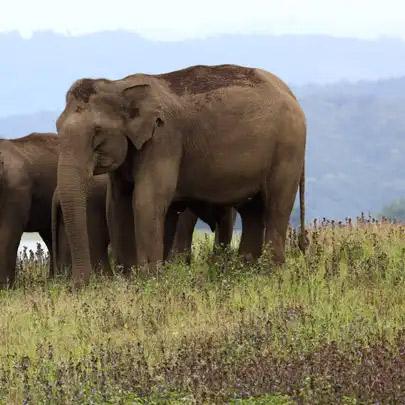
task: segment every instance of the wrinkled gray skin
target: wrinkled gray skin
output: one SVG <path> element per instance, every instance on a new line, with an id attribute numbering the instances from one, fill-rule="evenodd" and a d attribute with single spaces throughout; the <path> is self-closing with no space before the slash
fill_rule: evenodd
<path id="1" fill-rule="evenodd" d="M 111 235 L 115 248 L 132 249 L 133 259 L 141 269 L 152 270 L 164 257 L 165 224 L 172 221 L 169 208 L 173 201 L 202 201 L 207 203 L 245 208 L 250 214 L 250 226 L 256 230 L 242 246 L 248 246 L 263 236 L 264 244 L 271 245 L 274 262 L 284 262 L 284 249 L 288 222 L 299 183 L 303 181 L 306 129 L 305 116 L 292 92 L 281 80 L 266 71 L 232 65 L 198 66 L 161 75 L 136 74 L 117 81 L 84 79 L 75 83 L 68 92 L 66 107 L 56 123 L 61 141 L 61 151 L 58 168 L 58 186 L 67 233 L 72 253 L 74 283 L 78 286 L 89 280 L 91 264 L 87 233 L 86 202 L 89 178 L 94 174 L 109 173 L 112 197 L 108 209 L 109 220 L 120 224 L 120 235 Z M 115 237 L 127 242 L 123 245 L 114 242 Z M 255 248 L 261 252 L 261 244 Z"/>
<path id="2" fill-rule="evenodd" d="M 107 185 L 108 175 L 100 175 L 90 178 L 89 183 L 87 209 L 89 244 L 92 268 L 98 272 L 107 275 L 112 275 L 112 270 L 110 266 L 108 255 L 108 247 L 110 241 L 106 215 L 106 203 Z M 59 199 L 58 190 L 56 189 L 53 196 L 52 207 L 52 229 L 53 251 L 53 270 L 52 275 L 56 272 L 62 271 L 64 267 L 71 267 L 71 258 L 70 251 L 66 236 L 64 222 Z"/>
<path id="3" fill-rule="evenodd" d="M 36 133 L 14 140 L 0 140 L 0 287 L 11 286 L 15 280 L 16 273 L 15 269 L 18 246 L 23 232 L 38 232 L 44 241 L 51 255 L 52 253 L 51 220 L 51 207 L 52 197 L 56 184 L 57 164 L 59 144 L 56 134 L 43 134 Z"/>

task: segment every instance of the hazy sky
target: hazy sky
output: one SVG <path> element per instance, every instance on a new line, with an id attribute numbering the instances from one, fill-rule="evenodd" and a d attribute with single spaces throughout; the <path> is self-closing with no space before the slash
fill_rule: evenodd
<path id="1" fill-rule="evenodd" d="M 149 38 L 167 40 L 193 38 L 226 33 L 266 33 L 273 34 L 296 33 L 319 33 L 340 36 L 351 36 L 365 38 L 372 38 L 384 36 L 405 38 L 405 0 L 198 0 L 70 0 L 0 0 L 0 32 L 18 30 L 23 36 L 30 36 L 33 31 L 50 30 L 74 35 L 104 30 L 124 29 L 132 31 Z"/>

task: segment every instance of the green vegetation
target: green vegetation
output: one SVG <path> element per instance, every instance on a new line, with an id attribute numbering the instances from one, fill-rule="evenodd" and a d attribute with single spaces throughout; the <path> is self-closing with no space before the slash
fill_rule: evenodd
<path id="1" fill-rule="evenodd" d="M 311 403 L 405 403 L 405 226 L 363 220 L 356 226 L 325 221 L 312 227 L 308 234 L 311 244 L 305 257 L 297 250 L 297 237 L 294 231 L 289 232 L 286 264 L 280 268 L 274 267 L 266 254 L 257 264 L 247 264 L 238 259 L 234 248 L 216 257 L 211 256 L 211 238 L 200 235 L 196 243 L 193 265 L 188 267 L 180 261 L 168 264 L 158 276 L 150 277 L 138 275 L 127 281 L 119 275 L 110 280 L 95 277 L 89 286 L 78 292 L 72 292 L 67 277 L 46 281 L 46 259 L 41 252 L 21 256 L 19 281 L 16 289 L 0 292 L 0 403 L 101 403 L 196 403 L 268 404 Z"/>

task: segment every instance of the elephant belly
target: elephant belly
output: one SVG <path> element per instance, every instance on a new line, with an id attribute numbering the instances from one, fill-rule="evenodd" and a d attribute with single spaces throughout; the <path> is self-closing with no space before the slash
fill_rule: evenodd
<path id="1" fill-rule="evenodd" d="M 196 162 L 190 165 L 184 165 L 180 173 L 176 197 L 179 199 L 192 199 L 206 201 L 211 203 L 224 204 L 232 204 L 240 202 L 256 194 L 260 191 L 263 180 L 265 169 L 259 165 L 253 165 L 249 162 L 238 161 L 233 163 L 229 158 L 224 160 L 212 161 L 199 164 Z"/>
<path id="2" fill-rule="evenodd" d="M 264 179 L 270 168 L 275 144 L 275 137 L 264 119 L 254 121 L 257 125 L 253 128 L 248 121 L 230 122 L 225 115 L 221 122 L 209 132 L 203 131 L 193 138 L 188 140 L 188 147 L 183 155 L 179 176 L 177 191 L 180 197 L 196 199 L 219 204 L 230 204 L 239 202 L 256 194 L 262 187 Z"/>

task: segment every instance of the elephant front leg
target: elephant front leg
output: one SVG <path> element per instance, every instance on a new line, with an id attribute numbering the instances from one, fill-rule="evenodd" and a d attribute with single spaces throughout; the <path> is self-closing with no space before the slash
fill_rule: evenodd
<path id="1" fill-rule="evenodd" d="M 164 236 L 166 216 L 175 191 L 175 184 L 171 187 L 166 184 L 164 188 L 160 187 L 161 182 L 154 182 L 144 176 L 143 181 L 136 183 L 133 196 L 133 204 L 137 265 L 143 270 L 149 272 L 154 272 L 163 261 L 164 257 Z"/>
<path id="2" fill-rule="evenodd" d="M 164 229 L 166 212 L 166 208 L 152 203 L 143 203 L 134 198 L 133 208 L 134 212 L 135 234 L 137 264 L 142 271 L 150 272 L 154 272 L 160 263 L 162 263 L 164 256 Z"/>
<path id="3" fill-rule="evenodd" d="M 181 137 L 171 138 L 169 133 L 162 135 L 151 140 L 138 155 L 132 172 L 134 183 L 132 202 L 137 265 L 147 271 L 155 271 L 164 260 L 164 236 L 166 215 L 174 198 L 176 190 L 182 153 Z"/>

